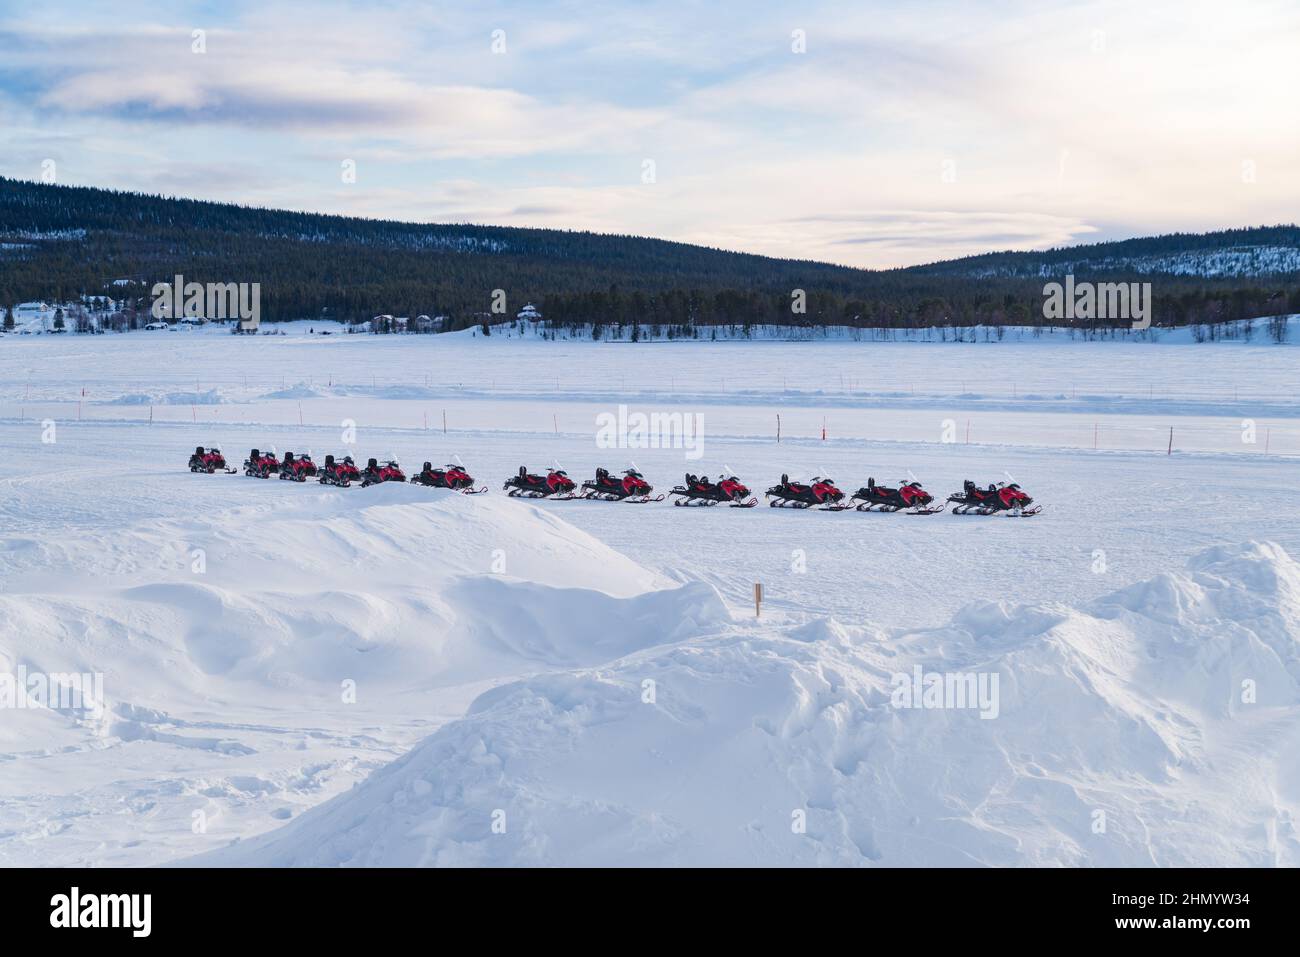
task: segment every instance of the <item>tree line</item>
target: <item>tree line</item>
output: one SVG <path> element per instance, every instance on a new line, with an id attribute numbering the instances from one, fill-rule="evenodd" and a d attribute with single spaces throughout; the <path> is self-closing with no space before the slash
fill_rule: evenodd
<path id="1" fill-rule="evenodd" d="M 600 330 L 614 327 L 695 328 L 766 325 L 899 329 L 1054 324 L 1043 317 L 1043 276 L 1027 274 L 1054 260 L 1063 263 L 1133 253 L 1170 255 L 1217 244 L 1300 244 L 1300 229 L 1273 227 L 1199 236 L 1177 235 L 1041 253 L 1002 253 L 908 269 L 874 271 L 806 261 L 777 259 L 632 236 L 460 224 L 416 224 L 289 212 L 81 187 L 66 187 L 0 178 L 0 308 L 29 300 L 65 302 L 108 294 L 128 302 L 120 321 L 130 324 L 147 313 L 152 285 L 182 275 L 188 282 L 259 282 L 262 321 L 324 318 L 356 323 L 379 315 L 447 317 L 437 328 L 446 331 L 507 321 L 527 302 L 539 304 L 551 328 Z M 1255 277 L 1131 274 L 1115 270 L 1106 279 L 1153 282 L 1153 321 L 1160 326 L 1218 324 L 1245 318 L 1300 312 L 1300 277 L 1295 273 Z"/>

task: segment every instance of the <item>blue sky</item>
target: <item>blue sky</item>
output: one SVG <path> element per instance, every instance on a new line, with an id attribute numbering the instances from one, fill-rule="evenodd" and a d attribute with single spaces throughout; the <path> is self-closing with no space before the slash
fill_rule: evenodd
<path id="1" fill-rule="evenodd" d="M 22 3 L 0 0 L 0 174 L 31 179 L 52 168 L 57 181 L 326 212 L 437 222 L 469 221 L 643 234 L 775 255 L 885 268 L 995 249 L 1032 248 L 1152 233 L 1300 220 L 1300 3 L 1247 2 L 725 3 L 370 2 L 366 3 Z"/>

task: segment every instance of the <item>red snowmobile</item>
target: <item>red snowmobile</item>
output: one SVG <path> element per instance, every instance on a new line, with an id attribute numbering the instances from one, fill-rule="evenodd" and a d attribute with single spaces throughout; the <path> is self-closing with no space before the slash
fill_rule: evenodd
<path id="1" fill-rule="evenodd" d="M 318 473 L 318 483 L 332 485 L 338 487 L 348 487 L 354 481 L 360 480 L 361 474 L 351 456 L 345 456 L 342 461 L 337 461 L 334 455 L 327 455 L 323 466 Z"/>
<path id="2" fill-rule="evenodd" d="M 479 494 L 487 491 L 487 487 L 474 488 L 474 480 L 461 465 L 450 464 L 442 469 L 436 469 L 431 466 L 431 462 L 425 461 L 420 473 L 409 478 L 411 483 L 432 487 L 452 489 L 467 494 Z"/>
<path id="3" fill-rule="evenodd" d="M 621 478 L 611 475 L 607 469 L 597 468 L 595 480 L 584 481 L 582 498 L 595 500 L 618 501 L 641 503 L 664 500 L 664 494 L 651 499 L 653 487 L 646 482 L 640 472 L 633 468 L 625 470 Z"/>
<path id="4" fill-rule="evenodd" d="M 381 465 L 376 458 L 370 458 L 366 467 L 362 473 L 361 480 L 362 487 L 388 482 L 406 482 L 406 477 L 395 460 L 387 460 Z"/>
<path id="5" fill-rule="evenodd" d="M 223 471 L 229 474 L 235 474 L 236 470 L 229 468 L 223 455 L 219 449 L 199 446 L 191 456 L 189 460 L 189 468 L 191 472 L 211 474 L 219 470 Z"/>
<path id="6" fill-rule="evenodd" d="M 243 464 L 245 476 L 266 479 L 279 472 L 280 464 L 274 453 L 262 453 L 255 448 L 251 450 L 249 458 Z"/>
<path id="7" fill-rule="evenodd" d="M 521 466 L 517 475 L 513 476 L 504 483 L 503 487 L 511 497 L 545 498 L 556 499 L 571 499 L 577 497 L 574 493 L 577 484 L 561 469 L 549 469 L 545 477 L 529 473 L 525 466 Z"/>
<path id="8" fill-rule="evenodd" d="M 707 476 L 697 476 L 687 472 L 684 484 L 670 490 L 670 495 L 680 496 L 672 503 L 676 506 L 714 506 L 720 503 L 726 503 L 731 507 L 749 508 L 758 505 L 757 499 L 750 496 L 750 490 L 735 476 L 721 479 L 716 483 L 711 482 Z"/>
<path id="9" fill-rule="evenodd" d="M 304 482 L 310 477 L 315 477 L 318 471 L 316 466 L 309 454 L 302 454 L 295 457 L 293 452 L 285 452 L 283 461 L 280 466 L 279 479 Z"/>
<path id="10" fill-rule="evenodd" d="M 1042 506 L 1031 506 L 1033 501 L 1016 483 L 998 483 L 982 488 L 966 479 L 962 492 L 952 494 L 948 500 L 954 503 L 953 514 L 977 514 L 984 515 L 1003 514 L 1009 517 L 1031 517 L 1042 511 Z"/>
<path id="11" fill-rule="evenodd" d="M 886 512 L 906 510 L 908 514 L 933 514 L 943 511 L 945 504 L 933 505 L 934 497 L 929 493 L 916 481 L 901 481 L 896 489 L 875 484 L 874 478 L 869 478 L 867 485 L 859 489 L 852 497 L 851 501 L 861 501 L 856 507 L 860 511 L 869 511 L 875 509 Z"/>
<path id="12" fill-rule="evenodd" d="M 783 474 L 779 484 L 768 489 L 766 493 L 771 507 L 787 507 L 799 509 L 807 509 L 815 506 L 824 511 L 841 511 L 852 507 L 852 505 L 840 504 L 845 494 L 835 486 L 832 479 L 816 477 L 808 484 L 790 482 L 788 475 Z"/>

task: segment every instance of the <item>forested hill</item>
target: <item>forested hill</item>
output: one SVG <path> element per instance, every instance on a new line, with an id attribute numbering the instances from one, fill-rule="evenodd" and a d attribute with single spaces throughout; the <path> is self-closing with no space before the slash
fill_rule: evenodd
<path id="1" fill-rule="evenodd" d="M 1300 311 L 1300 231 L 1292 226 L 1152 238 L 1039 253 L 999 253 L 902 270 L 870 271 L 807 261 L 782 260 L 642 237 L 476 225 L 418 224 L 282 211 L 79 187 L 57 186 L 0 178 L 0 307 L 32 299 L 67 300 L 84 294 L 145 297 L 152 284 L 180 274 L 192 282 L 260 282 L 263 319 L 316 318 L 367 319 L 378 313 L 448 315 L 453 329 L 485 320 L 494 290 L 505 290 L 511 313 L 528 300 L 539 304 L 548 319 L 559 324 L 633 322 L 688 326 L 720 323 L 839 324 L 875 326 L 1038 322 L 1041 316 L 1043 277 L 1069 272 L 1155 279 L 1156 322 L 1174 324 Z M 806 312 L 791 311 L 791 293 L 806 291 Z"/>
<path id="2" fill-rule="evenodd" d="M 1041 252 L 996 252 L 915 267 L 908 271 L 919 275 L 972 277 L 1058 277 L 1068 272 L 1093 275 L 1132 273 L 1160 276 L 1196 276 L 1212 278 L 1283 276 L 1295 277 L 1300 271 L 1300 227 L 1293 224 L 1202 233 L 1180 233 L 1053 249 Z"/>

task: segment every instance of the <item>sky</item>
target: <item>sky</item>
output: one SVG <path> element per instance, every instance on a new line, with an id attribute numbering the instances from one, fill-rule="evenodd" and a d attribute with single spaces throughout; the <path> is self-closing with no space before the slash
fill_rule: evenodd
<path id="1" fill-rule="evenodd" d="M 645 235 L 771 255 L 883 269 L 1003 249 L 1037 249 L 1132 236 L 1300 221 L 1300 2 L 1234 2 L 806 2 L 399 2 L 43 2 L 0 0 L 0 175 L 320 212 L 431 222 L 473 222 Z"/>

